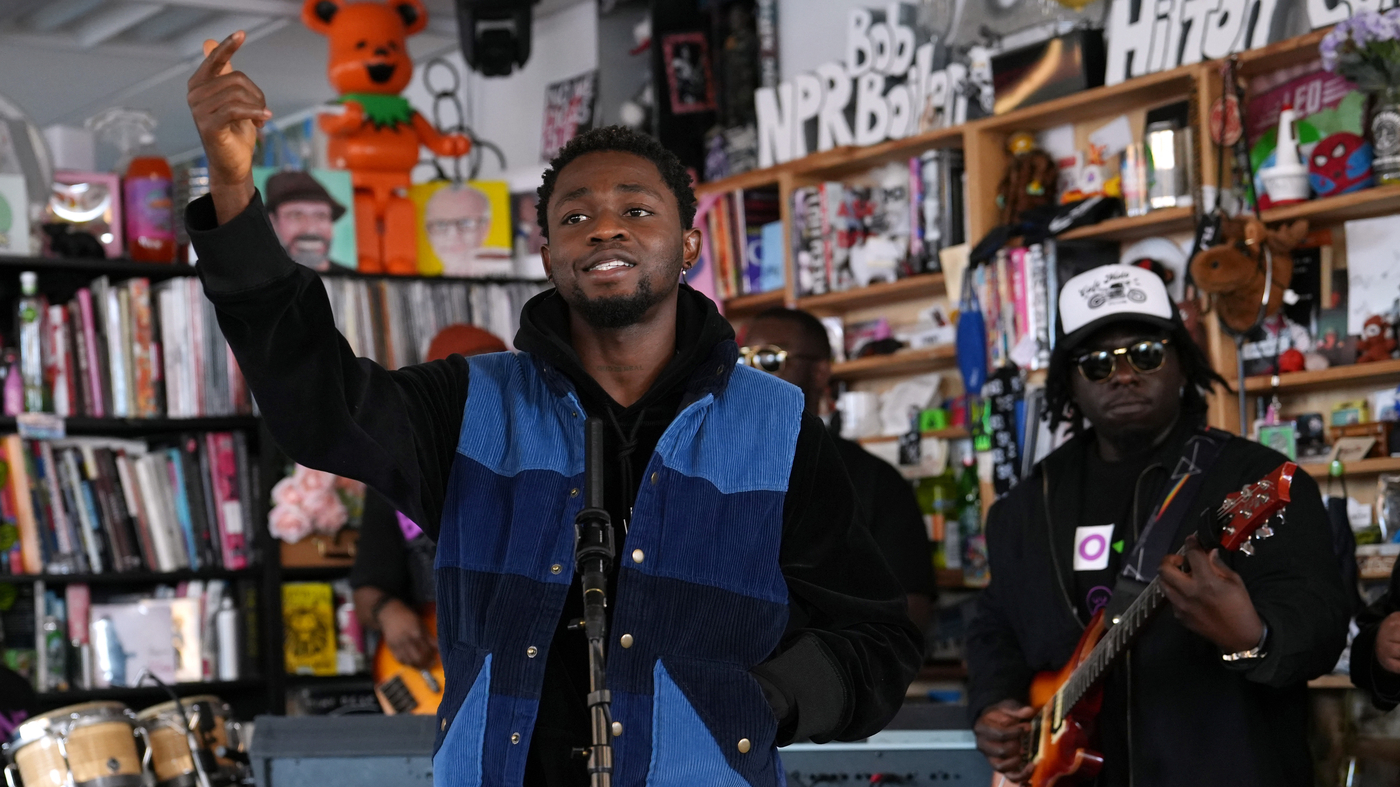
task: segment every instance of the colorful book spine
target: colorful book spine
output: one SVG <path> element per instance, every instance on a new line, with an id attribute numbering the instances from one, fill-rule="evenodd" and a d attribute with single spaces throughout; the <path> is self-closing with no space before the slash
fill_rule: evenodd
<path id="1" fill-rule="evenodd" d="M 130 280 L 125 284 L 129 299 L 131 340 L 130 344 L 133 360 L 133 385 L 136 415 L 140 417 L 155 417 L 160 415 L 157 386 L 160 375 L 154 338 L 149 280 L 138 277 Z"/>
<path id="2" fill-rule="evenodd" d="M 4 447 L 9 466 L 9 483 L 16 514 L 16 525 L 19 532 L 20 553 L 25 574 L 43 574 L 44 556 L 40 547 L 39 526 L 30 494 L 31 484 L 27 469 L 27 459 L 22 439 L 16 433 L 4 436 Z"/>
<path id="3" fill-rule="evenodd" d="M 96 326 L 96 318 L 91 291 L 87 288 L 81 288 L 75 294 L 82 320 L 82 332 L 86 355 L 87 384 L 89 411 L 90 416 L 99 418 L 107 416 L 106 401 L 101 378 L 101 360 L 99 356 L 98 334 Z"/>
<path id="4" fill-rule="evenodd" d="M 171 448 L 163 452 L 167 473 L 166 478 L 179 530 L 183 537 L 184 545 L 191 569 L 201 569 L 201 552 L 195 530 L 189 503 L 185 490 L 185 475 L 179 448 Z"/>

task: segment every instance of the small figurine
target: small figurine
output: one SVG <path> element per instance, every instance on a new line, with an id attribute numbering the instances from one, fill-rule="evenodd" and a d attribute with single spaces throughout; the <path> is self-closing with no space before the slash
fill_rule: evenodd
<path id="1" fill-rule="evenodd" d="M 1389 360 L 1398 345 L 1393 327 L 1383 316 L 1373 315 L 1364 322 L 1361 336 L 1357 344 L 1358 355 L 1357 363 L 1362 363 Z"/>
<path id="2" fill-rule="evenodd" d="M 343 114 L 322 114 L 319 125 L 329 136 L 328 152 L 332 166 L 350 170 L 354 188 L 359 271 L 369 273 L 414 274 L 417 270 L 417 238 L 414 205 L 406 196 L 412 168 L 418 163 L 420 144 L 440 156 L 462 156 L 468 153 L 472 142 L 462 134 L 443 135 L 398 94 L 410 83 L 414 64 L 407 51 L 407 38 L 427 27 L 427 11 L 421 0 L 351 3 L 346 0 L 305 0 L 301 18 L 307 27 L 330 38 L 330 52 L 327 76 L 338 93 Z"/>
<path id="3" fill-rule="evenodd" d="M 997 205 L 1000 210 L 1001 224 L 1012 224 L 1026 210 L 1055 203 L 1054 193 L 1057 183 L 1056 165 L 1047 153 L 1035 147 L 1034 136 L 1025 132 L 1019 132 L 1012 135 L 1008 141 L 1008 149 L 1014 156 L 998 188 Z"/>

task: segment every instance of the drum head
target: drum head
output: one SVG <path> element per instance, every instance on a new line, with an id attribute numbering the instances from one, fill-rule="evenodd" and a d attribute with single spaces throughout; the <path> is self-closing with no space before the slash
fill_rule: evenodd
<path id="1" fill-rule="evenodd" d="M 87 723 L 119 720 L 129 723 L 134 719 L 129 709 L 123 703 L 112 701 L 96 701 L 63 707 L 36 716 L 27 720 L 18 727 L 13 741 L 7 746 L 11 752 L 50 733 L 63 734 L 74 727 Z"/>

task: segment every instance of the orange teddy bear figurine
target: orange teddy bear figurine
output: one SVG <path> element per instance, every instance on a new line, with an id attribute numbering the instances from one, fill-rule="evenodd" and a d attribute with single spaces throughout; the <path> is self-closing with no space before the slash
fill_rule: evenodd
<path id="1" fill-rule="evenodd" d="M 414 205 L 406 196 L 412 168 L 418 163 L 420 143 L 439 156 L 462 156 L 469 152 L 472 142 L 465 135 L 442 135 L 399 94 L 412 78 L 413 64 L 407 50 L 407 38 L 425 29 L 428 14 L 421 0 L 396 0 L 352 3 L 345 0 L 305 0 L 301 18 L 308 28 L 329 37 L 330 53 L 327 74 L 345 112 L 320 116 L 320 126 L 329 136 L 328 152 L 332 166 L 350 170 L 354 187 L 359 271 L 369 273 L 414 274 L 417 270 L 417 242 Z"/>

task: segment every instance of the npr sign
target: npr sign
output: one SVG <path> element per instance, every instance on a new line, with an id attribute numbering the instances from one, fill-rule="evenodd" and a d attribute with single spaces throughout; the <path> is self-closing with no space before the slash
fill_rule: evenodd
<path id="1" fill-rule="evenodd" d="M 967 66 L 955 63 L 935 71 L 935 42 L 916 42 L 913 6 L 893 2 L 883 11 L 852 9 L 847 18 L 845 61 L 824 63 L 812 73 L 800 74 L 773 87 L 755 90 L 755 105 L 759 138 L 759 167 L 765 167 L 806 156 L 813 141 L 818 151 L 846 145 L 869 145 L 918 133 L 921 128 L 958 124 L 966 120 L 967 98 L 962 89 L 967 77 Z"/>
<path id="2" fill-rule="evenodd" d="M 1111 85 L 1132 78 L 1210 59 L 1217 59 L 1265 45 L 1276 13 L 1290 1 L 1305 2 L 1310 25 L 1314 30 L 1341 21 L 1364 9 L 1383 11 L 1396 6 L 1400 0 L 1112 0 L 1106 33 L 1108 53 L 1105 83 Z"/>

